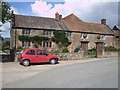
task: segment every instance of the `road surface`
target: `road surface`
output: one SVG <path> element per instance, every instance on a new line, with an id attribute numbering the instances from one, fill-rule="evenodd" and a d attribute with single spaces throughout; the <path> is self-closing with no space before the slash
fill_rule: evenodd
<path id="1" fill-rule="evenodd" d="M 52 69 L 53 70 L 43 71 L 45 72 L 40 72 L 34 76 L 20 80 L 10 83 L 4 85 L 3 88 L 118 88 L 118 58 L 110 58 L 112 59 L 107 59 L 95 61 L 82 63 L 73 64 L 60 67 Z"/>

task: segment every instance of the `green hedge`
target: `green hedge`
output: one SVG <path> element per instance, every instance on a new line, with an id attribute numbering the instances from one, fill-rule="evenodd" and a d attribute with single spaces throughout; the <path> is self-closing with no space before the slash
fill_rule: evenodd
<path id="1" fill-rule="evenodd" d="M 118 49 L 112 46 L 105 46 L 104 49 L 106 51 L 118 51 Z"/>

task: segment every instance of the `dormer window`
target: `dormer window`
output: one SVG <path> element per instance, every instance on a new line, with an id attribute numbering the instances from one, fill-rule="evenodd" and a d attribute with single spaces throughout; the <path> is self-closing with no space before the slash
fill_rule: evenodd
<path id="1" fill-rule="evenodd" d="M 103 40 L 107 39 L 106 38 L 106 35 L 100 35 L 100 39 Z"/>
<path id="2" fill-rule="evenodd" d="M 72 33 L 71 32 L 67 32 L 67 37 L 72 37 Z"/>

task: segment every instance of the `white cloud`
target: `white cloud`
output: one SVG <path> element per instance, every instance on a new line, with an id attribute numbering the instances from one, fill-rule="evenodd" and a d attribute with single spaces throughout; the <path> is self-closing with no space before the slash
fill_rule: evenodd
<path id="1" fill-rule="evenodd" d="M 44 1 L 45 2 L 41 1 L 35 1 L 35 3 L 31 4 L 32 11 L 34 15 L 46 17 L 53 17 L 53 18 L 55 17 L 55 13 L 58 12 L 63 15 L 63 17 L 69 14 L 73 13 L 77 16 L 84 21 L 99 23 L 102 18 L 106 18 L 108 22 L 108 23 L 112 28 L 113 26 L 112 24 L 117 24 L 117 3 L 113 6 L 111 5 L 115 2 L 108 2 L 108 0 L 86 0 L 83 2 L 80 0 L 74 1 L 74 2 L 69 0 L 65 0 L 65 3 L 63 4 L 55 4 L 54 8 L 50 8 L 52 7 L 52 4 L 48 4 Z M 114 14 L 113 12 L 114 10 Z M 111 22 L 112 20 L 112 23 Z"/>
<path id="2" fill-rule="evenodd" d="M 11 6 L 12 7 L 10 7 L 12 11 L 13 9 L 14 14 L 19 14 L 18 11 L 19 10 Z"/>
<path id="3" fill-rule="evenodd" d="M 0 33 L 2 36 L 3 37 L 10 37 L 10 23 L 8 22 L 4 24 L 2 25 L 4 26 L 0 27 L 0 29 L 3 31 Z"/>

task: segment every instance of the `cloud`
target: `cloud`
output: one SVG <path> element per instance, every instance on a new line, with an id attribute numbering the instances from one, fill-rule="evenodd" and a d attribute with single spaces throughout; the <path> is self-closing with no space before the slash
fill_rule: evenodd
<path id="1" fill-rule="evenodd" d="M 4 26 L 0 27 L 0 29 L 3 31 L 1 32 L 0 33 L 2 36 L 3 37 L 10 37 L 10 23 L 8 22 L 4 24 L 2 25 Z"/>
<path id="2" fill-rule="evenodd" d="M 11 10 L 15 11 L 14 12 L 14 14 L 19 14 L 18 11 L 19 10 L 11 6 L 11 8 L 10 6 Z"/>
<path id="3" fill-rule="evenodd" d="M 108 23 L 109 24 L 111 28 L 116 24 L 117 24 L 117 14 L 118 16 L 117 11 L 118 6 L 117 8 L 117 2 L 108 2 L 108 0 L 100 0 L 102 1 L 98 0 L 97 1 L 95 0 L 86 0 L 83 2 L 79 0 L 75 1 L 74 2 L 69 0 L 65 0 L 65 3 L 63 4 L 55 4 L 53 8 L 51 8 L 52 6 L 52 4 L 47 4 L 47 2 L 43 1 L 35 1 L 35 3 L 31 4 L 32 11 L 34 15 L 46 17 L 50 17 L 54 18 L 55 17 L 55 13 L 58 12 L 63 15 L 63 17 L 69 14 L 73 13 L 77 16 L 84 21 L 99 23 L 102 18 L 106 18 Z"/>

